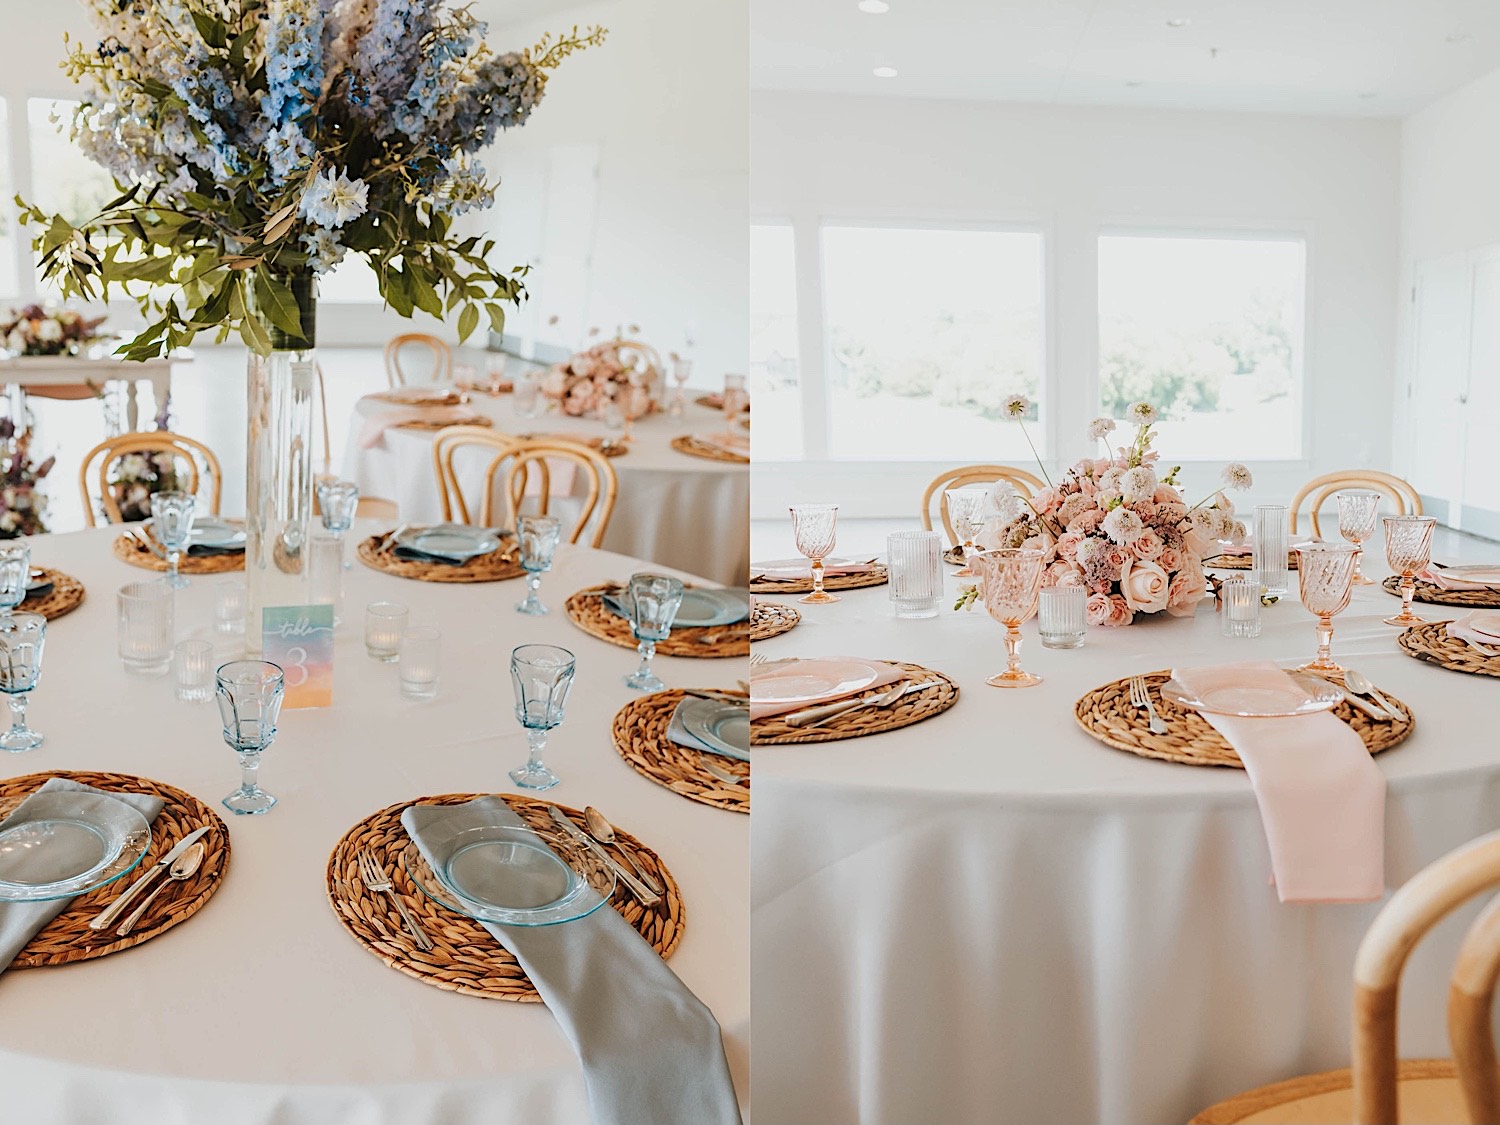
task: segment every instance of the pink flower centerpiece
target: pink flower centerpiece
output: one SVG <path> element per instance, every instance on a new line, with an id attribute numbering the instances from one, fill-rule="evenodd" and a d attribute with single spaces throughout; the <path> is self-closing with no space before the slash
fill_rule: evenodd
<path id="1" fill-rule="evenodd" d="M 1088 591 L 1086 614 L 1091 626 L 1124 626 L 1142 613 L 1193 616 L 1206 591 L 1202 559 L 1217 552 L 1213 545 L 1217 540 L 1242 541 L 1247 530 L 1222 489 L 1190 507 L 1178 489 L 1179 466 L 1158 475 L 1159 454 L 1151 448 L 1157 409 L 1141 401 L 1129 407 L 1128 420 L 1136 426 L 1134 441 L 1111 452 L 1107 436 L 1117 428 L 1112 418 L 1095 419 L 1088 428 L 1090 438 L 1101 443 L 1106 456 L 1078 460 L 1055 485 L 1051 483 L 1027 501 L 1002 482 L 992 506 L 998 514 L 988 521 L 976 540 L 981 548 L 1036 547 L 1048 554 L 1042 586 L 1079 585 Z M 1221 475 L 1226 488 L 1246 489 L 1252 484 L 1250 473 L 1242 464 L 1230 464 Z M 1021 422 L 1030 404 L 1018 395 L 1006 403 L 1006 414 Z M 967 591 L 960 603 L 975 596 Z"/>
<path id="2" fill-rule="evenodd" d="M 5 349 L 16 355 L 45 356 L 77 352 L 84 346 L 102 337 L 98 330 L 106 317 L 86 318 L 74 309 L 50 310 L 33 303 L 19 310 L 12 309 L 8 317 L 0 318 L 0 341 Z"/>
<path id="3" fill-rule="evenodd" d="M 657 410 L 657 394 L 662 382 L 661 363 L 654 350 L 647 345 L 617 337 L 576 353 L 563 363 L 554 365 L 543 378 L 540 389 L 544 396 L 557 404 L 563 414 L 574 417 L 601 417 L 610 403 L 617 403 L 622 412 L 635 419 Z"/>

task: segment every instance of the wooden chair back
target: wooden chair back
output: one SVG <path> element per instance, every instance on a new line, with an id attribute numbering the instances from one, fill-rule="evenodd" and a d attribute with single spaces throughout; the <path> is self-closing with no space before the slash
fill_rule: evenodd
<path id="1" fill-rule="evenodd" d="M 477 523 L 481 526 L 491 526 L 493 481 L 499 464 L 519 439 L 495 431 L 487 427 L 458 425 L 442 428 L 435 436 L 433 446 L 434 475 L 438 483 L 444 520 L 448 522 Z M 492 458 L 484 478 L 484 489 L 480 496 L 478 519 L 470 510 L 454 466 L 454 458 L 462 449 L 476 447 L 491 451 Z"/>
<path id="2" fill-rule="evenodd" d="M 121 512 L 109 486 L 109 472 L 120 459 L 134 453 L 170 453 L 175 460 L 185 464 L 186 490 L 196 495 L 200 492 L 200 474 L 208 476 L 210 514 L 217 515 L 220 509 L 222 478 L 220 463 L 212 450 L 197 440 L 167 431 L 128 432 L 101 442 L 86 454 L 80 467 L 79 482 L 86 521 L 90 527 L 95 526 L 95 499 L 90 490 L 91 473 L 98 486 L 98 504 L 109 523 L 123 523 Z"/>
<path id="3" fill-rule="evenodd" d="M 1312 532 L 1315 537 L 1322 537 L 1319 513 L 1321 507 L 1338 492 L 1354 489 L 1366 489 L 1379 492 L 1390 501 L 1397 515 L 1423 515 L 1420 497 L 1413 486 L 1399 477 L 1374 470 L 1348 470 L 1325 474 L 1309 482 L 1300 489 L 1289 506 L 1289 531 L 1293 534 L 1297 533 L 1298 513 L 1304 501 L 1309 501 Z"/>
<path id="4" fill-rule="evenodd" d="M 1356 1122 L 1360 1125 L 1389 1125 L 1397 1120 L 1397 1014 L 1399 981 L 1408 957 L 1423 936 L 1447 914 L 1476 895 L 1500 887 L 1500 831 L 1475 840 L 1441 857 L 1404 884 L 1381 910 L 1364 936 L 1355 958 L 1353 1030 L 1353 1088 Z M 1455 1062 L 1473 1122 L 1489 1125 L 1500 1121 L 1500 1093 L 1497 1089 L 1496 1056 L 1490 1025 L 1490 1010 L 1500 969 L 1500 907 L 1492 902 L 1467 933 L 1450 984 L 1449 1024 Z"/>
<path id="5" fill-rule="evenodd" d="M 950 519 L 946 495 L 947 490 L 982 484 L 990 485 L 1002 480 L 1008 481 L 1020 495 L 1028 499 L 1045 486 L 1045 482 L 1030 472 L 1001 465 L 977 464 L 953 468 L 941 474 L 928 485 L 921 502 L 921 519 L 924 530 L 933 530 L 933 500 L 937 499 L 937 512 L 951 547 L 959 541 Z"/>
<path id="6" fill-rule="evenodd" d="M 384 360 L 390 387 L 394 388 L 406 385 L 406 374 L 401 365 L 400 353 L 404 347 L 423 347 L 431 351 L 432 365 L 427 382 L 437 384 L 451 382 L 453 367 L 453 359 L 451 347 L 441 338 L 425 333 L 408 333 L 395 336 L 389 341 L 384 350 Z"/>
<path id="7" fill-rule="evenodd" d="M 494 475 L 501 464 L 507 462 L 504 489 L 507 502 L 507 526 L 514 527 L 524 498 L 534 492 L 537 498 L 537 514 L 547 515 L 552 494 L 552 480 L 555 462 L 571 463 L 586 485 L 577 519 L 566 541 L 577 544 L 587 528 L 593 527 L 589 545 L 599 547 L 605 533 L 617 499 L 618 481 L 613 467 L 605 457 L 588 446 L 558 439 L 517 440 L 510 450 L 493 461 L 486 476 L 485 504 L 487 509 L 492 499 Z M 532 474 L 539 474 L 540 487 L 530 488 Z"/>

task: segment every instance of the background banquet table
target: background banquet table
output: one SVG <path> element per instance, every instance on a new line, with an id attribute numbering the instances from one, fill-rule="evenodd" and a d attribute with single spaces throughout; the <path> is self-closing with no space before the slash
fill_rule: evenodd
<path id="1" fill-rule="evenodd" d="M 629 453 L 610 459 L 619 479 L 619 499 L 602 544 L 603 548 L 698 574 L 725 585 L 744 585 L 749 561 L 749 464 L 708 460 L 672 449 L 671 440 L 679 435 L 724 432 L 722 414 L 694 404 L 690 396 L 683 418 L 658 413 L 636 423 Z M 363 399 L 357 404 L 345 448 L 343 476 L 358 483 L 363 494 L 398 501 L 402 521 L 435 523 L 442 517 L 441 500 L 432 463 L 433 430 L 388 428 L 377 445 L 365 449 L 358 438 L 371 411 L 391 408 L 390 404 Z M 571 418 L 551 411 L 532 418 L 517 417 L 510 395 L 471 394 L 471 407 L 492 419 L 497 433 L 575 434 L 619 438 L 598 420 Z M 455 459 L 461 476 L 469 472 L 476 483 L 464 493 L 477 505 L 480 476 L 491 458 L 477 455 Z"/>
<path id="2" fill-rule="evenodd" d="M 756 810 L 752 832 L 752 998 L 758 1025 L 785 1029 L 757 1044 L 753 1090 L 757 1125 L 1094 1122 L 1114 1124 L 1180 1122 L 1220 1097 L 1303 1073 L 1347 1065 L 1353 952 L 1379 905 L 1280 905 L 1270 881 L 1268 848 L 1245 773 L 1145 759 L 1098 743 L 1074 723 L 1073 704 L 1088 689 L 1129 674 L 1194 663 L 1265 659 L 1298 664 L 1314 654 L 1314 619 L 1298 604 L 1292 595 L 1264 612 L 1261 638 L 1223 639 L 1210 601 L 1192 621 L 1160 617 L 1119 629 L 1090 629 L 1083 650 L 1044 650 L 1029 622 L 1022 663 L 1046 682 L 1026 691 L 993 690 L 983 678 L 1004 668 L 1003 629 L 980 610 L 909 622 L 893 619 L 885 587 L 842 593 L 839 605 L 801 606 L 802 624 L 755 649 L 769 657 L 854 655 L 919 662 L 954 676 L 962 690 L 955 708 L 912 727 L 861 739 L 755 750 Z M 1375 759 L 1387 779 L 1386 882 L 1392 889 L 1445 851 L 1500 826 L 1500 759 L 1493 732 L 1500 681 L 1443 670 L 1400 654 L 1394 628 L 1381 623 L 1400 603 L 1377 586 L 1361 588 L 1337 623 L 1333 652 L 1409 703 L 1418 722 L 1410 740 Z M 1448 1056 L 1443 1013 L 1447 975 L 1471 910 L 1446 923 L 1418 950 L 1402 986 L 1402 1056 Z M 1434 621 L 1459 614 L 1419 603 L 1416 610 Z"/>
<path id="3" fill-rule="evenodd" d="M 556 643 L 575 651 L 579 668 L 565 723 L 550 738 L 547 760 L 564 779 L 544 797 L 579 808 L 591 803 L 657 851 L 682 887 L 687 927 L 669 965 L 718 1017 L 736 1082 L 744 1090 L 748 1065 L 747 818 L 685 800 L 632 772 L 610 746 L 609 720 L 635 694 L 620 684 L 636 655 L 581 633 L 560 610 L 566 594 L 593 582 L 627 577 L 639 564 L 616 554 L 566 547 L 541 591 L 554 612 L 542 620 L 514 614 L 522 582 L 452 585 L 400 580 L 355 564 L 346 581 L 345 625 L 337 637 L 334 707 L 283 713 L 279 737 L 265 756 L 261 781 L 281 802 L 265 817 L 225 816 L 233 851 L 223 886 L 197 915 L 151 942 L 95 961 L 0 974 L 0 1077 L 5 1119 L 44 1125 L 151 1125 L 211 1121 L 218 1125 L 462 1125 L 503 1122 L 568 1125 L 590 1120 L 579 1062 L 545 1006 L 474 998 L 440 990 L 392 970 L 355 942 L 337 921 L 325 894 L 324 865 L 337 839 L 361 818 L 393 802 L 452 792 L 514 792 L 505 771 L 526 759 L 526 742 L 513 716 L 507 657 L 518 642 Z M 33 540 L 33 560 L 80 578 L 89 590 L 84 606 L 50 625 L 42 677 L 29 712 L 47 745 L 29 754 L 0 757 L 5 777 L 52 769 L 110 770 L 138 774 L 181 787 L 215 808 L 239 776 L 212 703 L 176 702 L 171 679 L 127 676 L 115 653 L 114 593 L 121 584 L 153 576 L 114 559 L 108 547 L 117 527 Z M 421 704 L 399 695 L 396 665 L 375 664 L 362 651 L 363 607 L 377 598 L 407 603 L 413 621 L 443 629 L 441 695 Z M 731 687 L 742 662 L 658 658 L 658 670 L 668 684 Z M 177 632 L 213 637 L 212 616 L 214 575 L 178 593 Z"/>

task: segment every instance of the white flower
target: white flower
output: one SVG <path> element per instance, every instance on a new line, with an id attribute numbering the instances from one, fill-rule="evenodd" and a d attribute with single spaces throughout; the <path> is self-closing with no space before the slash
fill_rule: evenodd
<path id="1" fill-rule="evenodd" d="M 1003 409 L 1005 416 L 1011 419 L 1021 419 L 1028 413 L 1031 404 L 1025 395 L 1013 395 L 1004 400 Z"/>
<path id="2" fill-rule="evenodd" d="M 1234 537 L 1235 521 L 1230 513 L 1217 509 L 1211 509 L 1215 518 L 1215 522 L 1212 532 L 1215 538 L 1222 540 L 1230 540 Z"/>
<path id="3" fill-rule="evenodd" d="M 1127 411 L 1127 419 L 1139 426 L 1150 426 L 1158 420 L 1158 410 L 1148 402 L 1140 401 L 1131 405 Z"/>
<path id="4" fill-rule="evenodd" d="M 1236 520 L 1232 522 L 1231 533 L 1228 537 L 1230 541 L 1235 544 L 1242 544 L 1248 536 L 1248 530 L 1244 522 Z"/>
<path id="5" fill-rule="evenodd" d="M 1253 482 L 1252 474 L 1243 463 L 1230 463 L 1223 468 L 1221 478 L 1226 486 L 1234 489 L 1243 490 L 1250 488 Z"/>
<path id="6" fill-rule="evenodd" d="M 1093 420 L 1088 426 L 1087 435 L 1091 441 L 1097 441 L 1104 440 L 1107 434 L 1115 430 L 1116 424 L 1114 420 L 1106 417 L 1101 417 Z"/>
<path id="7" fill-rule="evenodd" d="M 1133 540 L 1144 530 L 1144 524 L 1140 516 L 1128 508 L 1122 506 L 1112 510 L 1101 523 L 1101 530 L 1105 532 L 1114 543 L 1122 545 Z"/>
<path id="8" fill-rule="evenodd" d="M 1011 483 L 1005 480 L 999 480 L 988 490 L 982 510 L 987 518 L 996 518 L 1008 523 L 1020 516 L 1026 506 Z"/>
<path id="9" fill-rule="evenodd" d="M 60 341 L 63 337 L 62 326 L 55 320 L 51 318 L 41 321 L 37 331 L 37 336 L 40 341 L 50 343 Z"/>
<path id="10" fill-rule="evenodd" d="M 1121 492 L 1126 500 L 1133 503 L 1151 500 L 1156 490 L 1158 482 L 1154 471 L 1146 466 L 1139 466 L 1125 471 L 1120 481 Z"/>
<path id="11" fill-rule="evenodd" d="M 1117 466 L 1112 466 L 1101 474 L 1097 481 L 1098 489 L 1101 494 L 1109 496 L 1118 495 L 1122 488 L 1122 481 L 1125 471 Z"/>
<path id="12" fill-rule="evenodd" d="M 368 187 L 361 179 L 350 179 L 346 174 L 329 171 L 319 175 L 305 193 L 302 200 L 302 214 L 317 226 L 328 228 L 340 227 L 362 215 L 366 211 Z"/>

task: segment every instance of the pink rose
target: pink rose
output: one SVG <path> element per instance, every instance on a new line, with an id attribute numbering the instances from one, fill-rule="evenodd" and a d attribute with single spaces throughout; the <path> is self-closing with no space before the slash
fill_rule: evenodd
<path id="1" fill-rule="evenodd" d="M 1138 558 L 1148 561 L 1157 560 L 1163 551 L 1164 545 L 1161 537 L 1155 530 L 1148 528 L 1133 540 L 1130 546 Z"/>
<path id="2" fill-rule="evenodd" d="M 1097 477 L 1102 474 L 1110 468 L 1114 466 L 1115 462 L 1111 459 L 1105 458 L 1093 460 L 1093 475 Z"/>
<path id="3" fill-rule="evenodd" d="M 1077 570 L 1068 562 L 1055 562 L 1046 568 L 1042 576 L 1041 587 L 1046 588 L 1063 585 L 1077 585 Z"/>
<path id="4" fill-rule="evenodd" d="M 1041 514 L 1049 514 L 1057 509 L 1062 503 L 1061 493 L 1054 487 L 1048 487 L 1040 490 L 1032 497 L 1031 504 L 1034 510 Z"/>
<path id="5" fill-rule="evenodd" d="M 1122 568 L 1120 581 L 1121 593 L 1132 610 L 1143 613 L 1154 613 L 1166 608 L 1168 602 L 1170 579 L 1166 572 L 1155 562 L 1128 560 Z"/>
<path id="6" fill-rule="evenodd" d="M 1108 627 L 1122 627 L 1130 624 L 1133 619 L 1133 612 L 1124 598 L 1117 594 L 1095 593 L 1089 597 L 1086 603 L 1086 617 L 1089 625 Z"/>
<path id="7" fill-rule="evenodd" d="M 1182 499 L 1176 489 L 1170 486 L 1159 484 L 1152 498 L 1153 502 L 1159 505 L 1168 504 L 1180 504 Z"/>
<path id="8" fill-rule="evenodd" d="M 1110 544 L 1106 558 L 1114 568 L 1121 568 L 1123 578 L 1123 567 L 1132 558 L 1123 546 Z"/>
<path id="9" fill-rule="evenodd" d="M 1206 582 L 1200 565 L 1194 559 L 1194 565 L 1185 568 L 1176 574 L 1171 581 L 1168 594 L 1167 613 L 1177 617 L 1190 617 L 1195 614 L 1204 597 L 1206 589 Z"/>
<path id="10" fill-rule="evenodd" d="M 1211 535 L 1195 524 L 1185 531 L 1183 537 L 1183 547 L 1185 552 L 1200 558 L 1217 553 L 1217 549 L 1210 551 L 1214 541 Z"/>
<path id="11" fill-rule="evenodd" d="M 1088 597 L 1086 603 L 1086 620 L 1090 626 L 1104 626 L 1111 615 L 1111 599 L 1108 594 L 1095 592 Z"/>
<path id="12" fill-rule="evenodd" d="M 1107 514 L 1103 509 L 1096 507 L 1082 512 L 1069 526 L 1068 530 L 1081 533 L 1086 535 L 1098 530 Z"/>
<path id="13" fill-rule="evenodd" d="M 1182 555 L 1178 548 L 1164 547 L 1154 561 L 1169 574 L 1173 574 L 1180 570 L 1182 565 Z"/>
<path id="14" fill-rule="evenodd" d="M 1069 531 L 1059 538 L 1056 545 L 1056 552 L 1059 557 L 1069 563 L 1075 562 L 1078 545 L 1082 542 L 1084 535 L 1080 532 Z"/>

